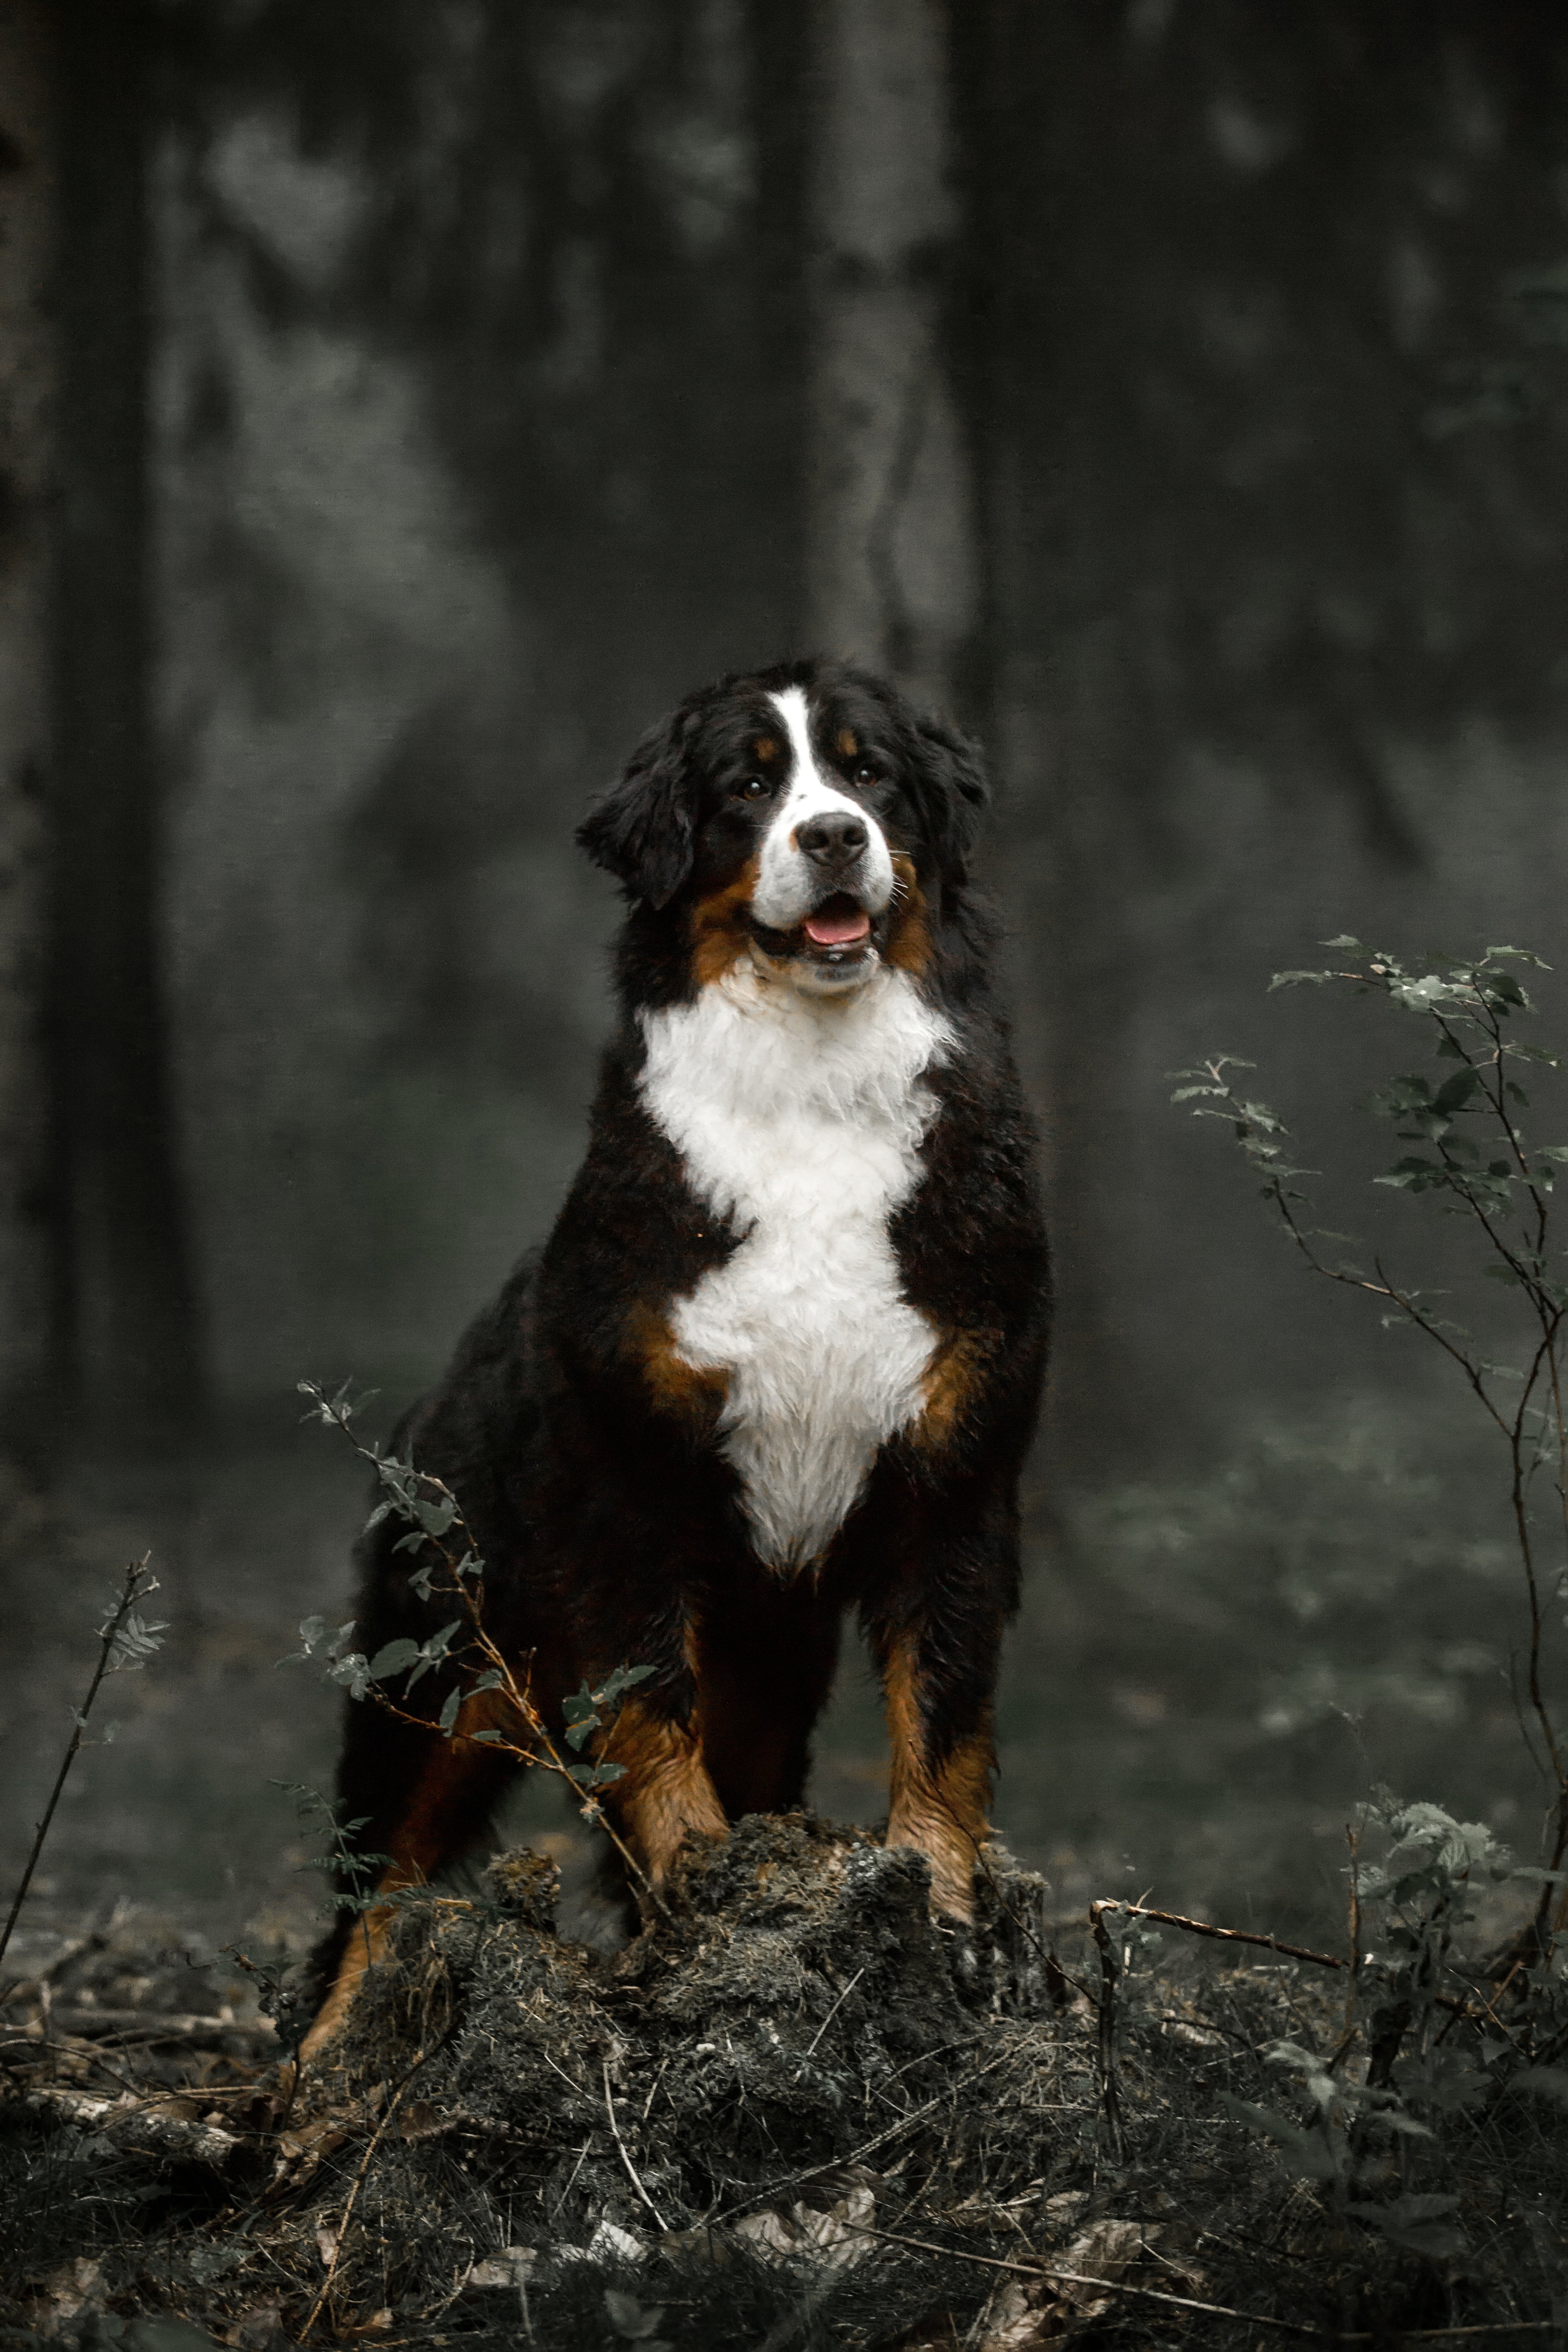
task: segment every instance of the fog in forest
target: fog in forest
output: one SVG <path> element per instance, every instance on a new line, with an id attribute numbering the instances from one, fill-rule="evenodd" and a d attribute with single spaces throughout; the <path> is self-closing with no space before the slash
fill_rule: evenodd
<path id="1" fill-rule="evenodd" d="M 223 1925 L 309 1910 L 289 1782 L 328 1785 L 334 1700 L 286 1653 L 301 1615 L 343 1610 L 362 1472 L 300 1418 L 299 1380 L 354 1381 L 383 1434 L 560 1202 L 583 1146 L 618 901 L 571 842 L 575 821 L 649 722 L 710 677 L 817 649 L 863 659 L 983 739 L 996 788 L 982 868 L 1002 908 L 1018 1052 L 1039 1118 L 1059 1302 L 1050 1405 L 1029 1490 L 1030 1584 L 1003 1688 L 998 1827 L 1068 1905 L 1142 1888 L 1293 1927 L 1338 1907 L 1344 1820 L 1376 1779 L 1482 1816 L 1529 1856 L 1542 1798 L 1513 1712 L 1523 1610 L 1493 1435 L 1444 1352 L 1304 1266 L 1223 1128 L 1171 1107 L 1172 1074 L 1223 1051 L 1289 1122 L 1315 1223 L 1351 1234 L 1503 1350 L 1511 1301 L 1438 1203 L 1371 1182 L 1405 1147 L 1358 1105 L 1429 1052 L 1415 1015 L 1348 989 L 1268 990 L 1342 933 L 1420 958 L 1508 942 L 1566 961 L 1568 26 L 1542 0 L 1258 9 L 1222 0 L 174 0 L 137 6 L 14 0 L 0 31 L 0 1281 L 5 1285 L 7 1861 L 25 1853 L 114 1572 L 151 1546 L 171 1632 L 64 1804 L 42 1899 L 165 1904 Z M 819 1744 L 818 1803 L 873 1822 L 887 1801 L 875 1696 L 852 1660 Z M 1541 971 L 1534 1039 L 1568 1044 L 1568 988 Z M 1568 1139 L 1568 1114 L 1541 1070 L 1539 1140 Z"/>

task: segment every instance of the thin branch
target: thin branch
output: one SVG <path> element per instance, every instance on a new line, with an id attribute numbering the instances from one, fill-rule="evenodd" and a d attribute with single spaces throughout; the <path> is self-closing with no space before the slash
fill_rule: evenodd
<path id="1" fill-rule="evenodd" d="M 300 2340 L 302 2344 L 322 2309 L 334 2282 L 354 2207 L 373 2158 L 412 2080 L 431 2053 L 421 2049 L 378 2121 L 356 2171 L 336 2232 L 331 2259 L 322 2284 L 300 2330 Z"/>
<path id="2" fill-rule="evenodd" d="M 846 2221 L 842 2226 L 885 2241 L 1036 2280 L 1086 2286 L 1099 2292 L 1129 2295 L 1167 2305 L 1217 2315 L 1316 2340 L 1331 2341 L 1327 2331 L 1300 2323 L 1281 2320 L 1146 2288 L 1128 2283 L 1059 2269 L 1043 2261 L 1031 2263 L 991 2257 L 876 2228 L 869 2224 Z M 1333 2341 L 1372 2340 L 1337 2336 Z"/>
<path id="3" fill-rule="evenodd" d="M 1097 2292 L 1123 2294 L 1337 2345 L 1385 2342 L 1385 2333 L 1331 2330 L 1148 2289 L 1132 2284 L 1059 2269 L 1044 2260 L 1032 2263 L 981 2255 L 969 2251 L 895 2233 L 865 2223 L 845 2221 L 843 2226 L 855 2231 L 933 2253 L 1026 2277 L 1088 2287 Z M 1398 2330 L 1401 2341 L 1428 2341 L 1499 2335 L 1553 2332 L 1560 2324 L 1554 2320 L 1500 2322 L 1424 2329 Z"/>
<path id="4" fill-rule="evenodd" d="M 1106 1911 L 1126 1907 L 1108 1898 L 1090 1903 L 1089 1920 L 1100 1959 L 1101 1988 L 1098 2006 L 1099 2026 L 1098 2060 L 1102 2107 L 1112 2153 L 1119 2162 L 1125 2153 L 1115 2054 L 1115 1998 L 1119 1972 L 1112 1943 L 1103 1920 Z"/>
<path id="5" fill-rule="evenodd" d="M 1103 1956 L 1109 1939 L 1104 1937 L 1102 1914 L 1116 1910 L 1213 1939 L 1263 1948 L 1278 1955 L 1343 1971 L 1349 1965 L 1345 1958 L 1289 1944 L 1272 1936 L 1219 1927 L 1207 1922 L 1116 1898 L 1099 1898 L 1089 1906 L 1090 1922 Z M 1479 2018 L 1491 2012 L 1478 2010 L 1454 1997 L 1434 1991 L 1432 2000 L 1466 2017 Z"/>
<path id="6" fill-rule="evenodd" d="M 602 2059 L 602 2068 L 605 2100 L 612 2135 L 625 2168 L 633 2185 L 661 2233 L 668 2233 L 668 2224 L 664 2221 L 636 2169 L 622 2137 L 616 2113 L 610 2082 L 608 2057 Z"/>
<path id="7" fill-rule="evenodd" d="M 38 1824 L 4 1930 L 0 1930 L 0 1960 L 4 1958 L 39 1859 L 64 1786 L 79 1751 L 91 1711 L 110 1666 L 117 1641 L 137 1602 L 157 1587 L 147 1576 L 150 1554 L 144 1554 L 141 1561 L 127 1567 L 120 1601 L 100 1632 L 100 1653 L 42 1818 Z"/>
<path id="8" fill-rule="evenodd" d="M 838 1994 L 819 2026 L 817 2032 L 803 2055 L 808 2057 L 814 2053 L 833 2019 L 854 1987 L 865 1974 L 868 1964 L 862 1966 L 848 1981 Z"/>
<path id="9" fill-rule="evenodd" d="M 604 1828 L 629 1871 L 668 1922 L 671 1915 L 659 1892 L 594 1795 L 583 1790 L 556 1745 L 531 1696 L 531 1665 L 527 1680 L 520 1685 L 510 1662 L 495 1643 L 483 1621 L 483 1574 L 465 1574 L 447 1541 L 425 1529 L 423 1538 L 437 1552 L 451 1581 L 439 1589 L 457 1600 L 468 1621 L 470 1633 L 489 1668 L 500 1675 L 501 1692 L 517 1711 L 535 1746 L 527 1748 L 507 1739 L 479 1742 L 529 1768 L 542 1763 L 567 1783 L 586 1822 Z M 386 1486 L 387 1458 L 361 1440 L 352 1426 L 353 1408 L 327 1396 L 315 1382 L 300 1382 L 300 1391 L 311 1398 L 321 1417 L 340 1431 Z M 472 1553 L 472 1537 L 453 1490 L 435 1473 L 415 1470 L 411 1474 L 451 1507 L 451 1524 Z M 371 1696 L 402 1721 L 436 1732 L 439 1727 L 430 1717 L 400 1707 L 379 1685 L 371 1685 Z M 451 1735 L 473 1741 L 473 1734 L 455 1733 Z"/>

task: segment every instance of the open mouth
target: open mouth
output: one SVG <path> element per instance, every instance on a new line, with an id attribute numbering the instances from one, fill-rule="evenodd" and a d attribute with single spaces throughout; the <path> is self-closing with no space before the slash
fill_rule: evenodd
<path id="1" fill-rule="evenodd" d="M 850 969 L 866 961 L 872 952 L 877 927 L 869 912 L 846 892 L 834 893 L 791 930 L 782 930 L 753 922 L 752 928 L 760 947 L 775 961 L 795 958 L 829 969 Z"/>
<path id="2" fill-rule="evenodd" d="M 864 945 L 870 938 L 872 925 L 869 914 L 844 893 L 838 893 L 808 917 L 801 927 L 805 940 L 820 950 L 843 950 Z"/>

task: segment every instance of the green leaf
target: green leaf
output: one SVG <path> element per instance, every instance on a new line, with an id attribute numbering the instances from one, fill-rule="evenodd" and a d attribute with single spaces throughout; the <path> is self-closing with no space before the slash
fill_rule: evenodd
<path id="1" fill-rule="evenodd" d="M 595 1706 L 610 1706 L 628 1689 L 647 1679 L 658 1671 L 654 1666 L 647 1664 L 630 1666 L 623 1664 L 614 1668 L 603 1684 L 592 1696 Z"/>
<path id="2" fill-rule="evenodd" d="M 368 1669 L 369 1679 L 377 1683 L 402 1672 L 417 1661 L 420 1655 L 420 1644 L 407 1636 L 397 1638 L 384 1645 L 371 1661 Z"/>
<path id="3" fill-rule="evenodd" d="M 1433 1108 L 1440 1113 L 1451 1116 L 1459 1110 L 1481 1087 L 1479 1073 L 1468 1065 L 1444 1082 L 1434 1098 Z"/>
<path id="4" fill-rule="evenodd" d="M 1416 1191 L 1434 1189 L 1448 1182 L 1447 1173 L 1439 1163 L 1408 1154 L 1396 1163 L 1392 1171 L 1372 1180 L 1376 1184 Z"/>
<path id="5" fill-rule="evenodd" d="M 464 1696 L 460 1688 L 454 1686 L 448 1693 L 442 1706 L 438 1718 L 438 1727 L 443 1733 L 449 1736 L 455 1727 Z"/>
<path id="6" fill-rule="evenodd" d="M 1336 2168 L 1330 2152 L 1322 2142 L 1278 2113 L 1223 2091 L 1219 2095 L 1220 2104 L 1237 2119 L 1267 2135 L 1289 2151 L 1299 2169 L 1316 2179 L 1333 2178 Z"/>
<path id="7" fill-rule="evenodd" d="M 409 1675 L 407 1688 L 411 1692 L 424 1674 L 445 1660 L 452 1637 L 458 1631 L 463 1620 L 452 1621 L 434 1633 L 417 1650 L 417 1661 Z"/>

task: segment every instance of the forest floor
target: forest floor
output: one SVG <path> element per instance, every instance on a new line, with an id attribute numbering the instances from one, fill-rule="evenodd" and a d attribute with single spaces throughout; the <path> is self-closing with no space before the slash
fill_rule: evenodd
<path id="1" fill-rule="evenodd" d="M 1531 1853 L 1540 1805 L 1510 1685 L 1520 1649 L 1512 1563 L 1489 1529 L 1486 1470 L 1429 1420 L 1415 1430 L 1354 1404 L 1334 1426 L 1257 1432 L 1219 1468 L 1033 1505 L 1027 1594 L 1000 1693 L 999 1835 L 973 1940 L 930 1927 L 909 1859 L 816 1818 L 745 1827 L 721 1863 L 694 1868 L 676 1919 L 622 1952 L 591 1948 L 583 1830 L 552 1788 L 527 1787 L 505 1830 L 515 1858 L 431 1895 L 401 1924 L 400 1960 L 331 2070 L 285 2097 L 273 1986 L 315 1934 L 310 1853 L 289 1790 L 330 1785 L 337 1703 L 302 1665 L 276 1670 L 304 1615 L 340 1609 L 364 1499 L 357 1465 L 280 1419 L 173 1464 L 82 1463 L 51 1505 L 13 1491 L 0 1529 L 8 1627 L 0 1724 L 11 1811 L 0 1862 L 18 1867 L 93 1658 L 92 1632 L 121 1562 L 151 1548 L 168 1633 L 145 1672 L 113 1681 L 61 1810 L 5 1967 L 0 2341 L 169 2352 L 216 2341 L 261 2352 L 297 2343 L 833 2347 L 1011 2352 L 1077 2333 L 1131 2345 L 1432 2339 L 1568 2342 L 1568 2050 L 1561 1970 L 1516 1971 L 1500 1994 L 1468 1963 L 1506 1943 L 1532 1897 L 1503 1874 L 1492 1832 Z M 1089 1937 L 1090 1899 L 1142 1900 L 1346 1957 L 1347 1832 L 1379 1781 L 1446 1808 L 1454 1852 L 1347 1995 L 1345 1972 L 1107 1913 L 1109 1944 Z M 876 1821 L 886 1801 L 876 1694 L 851 1657 L 819 1738 L 813 1802 L 834 1819 Z M 541 1871 L 565 1874 L 557 1934 L 541 1906 Z"/>
<path id="2" fill-rule="evenodd" d="M 1559 1984 L 1504 1989 L 1451 1962 L 1386 2042 L 1397 1971 L 1367 1969 L 1348 2004 L 1345 1974 L 1253 1949 L 1227 1966 L 1123 1913 L 1102 1915 L 1103 1944 L 1048 1926 L 1042 1884 L 995 1846 L 984 1853 L 973 1933 L 931 1925 L 923 1861 L 808 1815 L 754 1820 L 690 1860 L 658 1925 L 613 1956 L 556 1936 L 553 1866 L 523 1850 L 497 1860 L 473 1899 L 431 1893 L 407 1908 L 331 2056 L 290 2090 L 265 1954 L 204 1969 L 132 1919 L 79 1937 L 32 1936 L 11 2000 L 0 2130 L 0 2276 L 11 2283 L 0 2341 L 171 2352 L 209 2342 L 264 2352 L 299 2344 L 784 2352 L 784 2347 L 1004 2352 L 1074 2338 L 1125 2347 L 1564 2340 L 1568 2324 L 1568 2022 Z"/>

